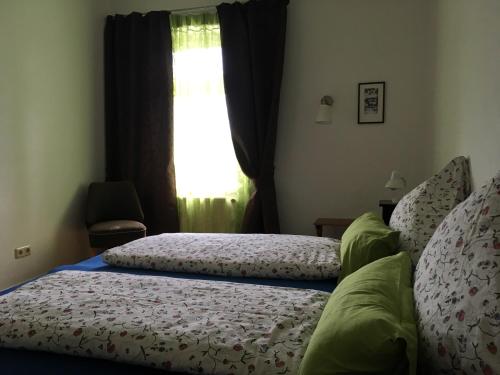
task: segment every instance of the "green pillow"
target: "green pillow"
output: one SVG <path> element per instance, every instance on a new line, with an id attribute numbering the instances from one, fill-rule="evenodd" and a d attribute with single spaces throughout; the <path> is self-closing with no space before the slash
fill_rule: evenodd
<path id="1" fill-rule="evenodd" d="M 399 254 L 377 260 L 345 278 L 331 296 L 312 336 L 300 366 L 299 375 L 358 374 L 362 373 L 381 374 L 393 374 L 407 366 L 410 374 L 416 374 L 417 336 L 414 314 L 411 274 L 411 261 L 407 252 L 400 252 Z"/>
<path id="2" fill-rule="evenodd" d="M 342 237 L 340 250 L 341 254 L 341 271 L 340 280 L 362 267 L 378 259 L 395 254 L 397 249 L 399 237 L 399 232 L 393 231 L 387 226 L 384 223 L 380 217 L 373 213 L 365 213 L 354 221 L 347 229 Z"/>

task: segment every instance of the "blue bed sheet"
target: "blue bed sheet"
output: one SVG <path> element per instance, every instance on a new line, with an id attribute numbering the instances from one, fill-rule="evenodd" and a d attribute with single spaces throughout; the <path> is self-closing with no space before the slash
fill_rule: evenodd
<path id="1" fill-rule="evenodd" d="M 64 355 L 42 352 L 6 349 L 0 349 L 0 374 L 5 375 L 43 374 L 64 375 L 68 374 L 75 375 L 96 375 L 103 374 L 108 375 L 139 374 L 165 374 L 165 372 L 149 368 L 128 365 L 102 360 L 76 357 Z M 301 280 L 261 279 L 253 278 L 213 276 L 182 273 L 113 267 L 105 263 L 100 255 L 72 265 L 58 266 L 48 273 L 53 273 L 65 270 L 115 272 L 132 274 L 164 276 L 188 279 L 196 279 L 267 285 L 273 286 L 312 289 L 331 292 L 335 289 L 337 279 L 312 281 Z M 22 284 L 0 292 L 0 295 L 6 294 L 18 288 Z M 174 375 L 177 373 L 169 373 Z"/>

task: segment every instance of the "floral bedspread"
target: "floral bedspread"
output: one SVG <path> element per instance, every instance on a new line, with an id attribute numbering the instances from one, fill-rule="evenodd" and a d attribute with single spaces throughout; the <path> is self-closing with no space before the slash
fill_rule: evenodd
<path id="1" fill-rule="evenodd" d="M 338 255 L 340 241 L 329 238 L 294 235 L 258 234 L 169 233 L 144 238 L 106 251 L 103 255 L 104 261 L 111 265 L 122 267 L 154 269 L 156 270 L 230 276 L 310 280 L 317 279 L 328 279 L 337 277 L 340 269 L 340 259 Z"/>
<path id="2" fill-rule="evenodd" d="M 85 357 L 92 357 L 195 374 L 295 374 L 330 293 L 310 290 L 199 280 L 191 280 L 154 276 L 143 276 L 100 272 L 62 271 L 36 280 L 0 298 L 0 347 L 47 351 Z"/>

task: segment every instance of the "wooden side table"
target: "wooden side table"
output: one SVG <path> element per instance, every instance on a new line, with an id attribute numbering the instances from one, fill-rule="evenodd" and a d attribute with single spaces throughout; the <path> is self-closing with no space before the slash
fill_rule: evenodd
<path id="1" fill-rule="evenodd" d="M 393 212 L 397 204 L 398 203 L 394 203 L 392 200 L 380 200 L 379 202 L 379 206 L 382 207 L 382 217 L 386 225 L 389 225 L 390 219 Z"/>
<path id="2" fill-rule="evenodd" d="M 339 229 L 343 232 L 354 220 L 355 219 L 345 218 L 318 218 L 314 223 L 315 229 L 316 227 L 316 232 L 317 236 L 322 237 L 323 233 L 323 227 L 326 226 L 330 226 L 336 228 L 338 231 Z"/>

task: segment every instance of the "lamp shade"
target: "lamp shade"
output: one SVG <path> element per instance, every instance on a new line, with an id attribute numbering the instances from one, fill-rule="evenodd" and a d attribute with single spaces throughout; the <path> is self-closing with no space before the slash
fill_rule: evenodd
<path id="1" fill-rule="evenodd" d="M 395 171 L 392 171 L 390 179 L 389 179 L 385 185 L 385 187 L 391 190 L 397 190 L 402 189 L 406 187 L 406 180 L 400 175 L 398 171 L 394 170 Z"/>
<path id="2" fill-rule="evenodd" d="M 315 123 L 320 124 L 331 124 L 332 122 L 332 108 L 333 102 L 334 102 L 332 97 L 328 95 L 326 95 L 321 98 L 320 104 L 315 121 Z"/>
<path id="3" fill-rule="evenodd" d="M 332 122 L 332 114 L 331 110 L 332 106 L 327 104 L 320 104 L 317 114 L 315 122 L 318 124 L 331 124 Z"/>

